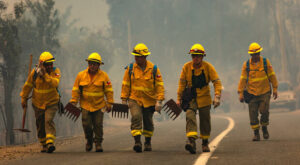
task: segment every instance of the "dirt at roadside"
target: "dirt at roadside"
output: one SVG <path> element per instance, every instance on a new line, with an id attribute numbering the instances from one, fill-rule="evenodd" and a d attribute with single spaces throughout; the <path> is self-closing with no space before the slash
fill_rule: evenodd
<path id="1" fill-rule="evenodd" d="M 19 159 L 23 160 L 22 159 L 28 156 L 32 156 L 36 154 L 36 153 L 40 153 L 41 146 L 40 145 L 38 142 L 35 143 L 23 145 L 13 146 L 4 146 L 0 147 L 0 159 L 1 161 Z M 80 139 L 84 140 L 84 137 L 82 136 L 75 136 L 77 137 L 62 138 L 58 138 L 56 142 L 56 146 L 60 146 L 70 144 L 74 142 L 72 141 L 77 141 Z"/>
<path id="2" fill-rule="evenodd" d="M 27 157 L 33 156 L 40 152 L 41 148 L 40 144 L 37 141 L 36 143 L 20 145 L 12 146 L 0 146 L 0 165 L 2 161 L 5 162 L 16 159 L 21 160 Z M 58 147 L 65 145 L 69 145 L 74 143 L 83 142 L 84 144 L 85 140 L 83 133 L 82 135 L 78 136 L 71 137 L 65 138 L 57 138 L 55 144 Z M 121 126 L 127 128 L 130 121 L 126 120 L 122 120 L 117 122 L 112 122 L 112 123 L 106 126 L 104 126 L 104 134 L 113 134 L 118 128 L 119 130 Z"/>

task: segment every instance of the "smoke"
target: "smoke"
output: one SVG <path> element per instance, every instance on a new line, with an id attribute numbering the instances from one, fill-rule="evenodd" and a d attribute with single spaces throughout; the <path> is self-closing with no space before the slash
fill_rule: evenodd
<path id="1" fill-rule="evenodd" d="M 105 64 L 100 68 L 108 73 L 113 85 L 115 102 L 120 102 L 121 86 L 125 67 L 134 60 L 133 56 L 129 53 L 137 43 L 143 42 L 148 46 L 151 53 L 147 59 L 158 65 L 162 73 L 166 91 L 166 98 L 176 99 L 177 85 L 182 66 L 192 58 L 186 53 L 195 42 L 203 45 L 207 53 L 204 60 L 213 64 L 217 71 L 227 94 L 223 99 L 229 100 L 232 112 L 241 109 L 236 93 L 242 65 L 249 57 L 247 53 L 248 47 L 251 42 L 259 42 L 264 48 L 262 55 L 269 58 L 279 78 L 284 74 L 292 73 L 289 80 L 293 86 L 299 85 L 300 77 L 298 64 L 300 51 L 299 28 L 299 2 L 295 0 L 274 1 L 270 2 L 253 0 L 204 1 L 190 0 L 183 1 L 177 0 L 154 1 L 122 0 L 91 0 L 87 1 L 75 0 L 55 0 L 55 7 L 58 11 L 60 20 L 60 27 L 57 35 L 60 45 L 53 53 L 56 59 L 55 65 L 60 68 L 62 75 L 60 86 L 63 95 L 62 99 L 65 104 L 69 101 L 73 84 L 78 73 L 87 68 L 86 59 L 90 53 L 95 52 L 100 53 Z M 80 122 L 75 124 L 58 119 L 61 125 L 71 125 L 72 134 L 82 133 Z M 25 74 L 20 75 L 18 86 L 15 91 L 14 96 L 18 96 L 25 79 Z M 280 21 L 275 19 L 276 13 L 275 6 L 277 2 L 282 8 Z M 8 13 L 13 13 L 13 4 L 20 0 L 5 0 L 8 4 Z M 21 56 L 23 64 L 21 71 L 28 62 L 28 54 Z M 283 66 L 281 52 L 285 52 L 288 66 Z M 27 44 L 22 51 L 28 53 L 34 45 Z M 285 35 L 280 39 L 279 34 L 279 22 L 282 31 Z M 280 47 L 280 40 L 285 41 L 286 48 Z M 34 54 L 36 64 L 40 52 Z M 281 73 L 282 67 L 286 67 L 287 73 Z M 34 36 L 30 35 L 20 38 L 24 40 Z M 19 106 L 20 99 L 15 99 L 14 103 Z M 16 117 L 20 117 L 22 112 L 18 109 Z M 59 134 L 64 135 L 62 129 Z M 34 125 L 30 129 L 35 130 Z M 1 129 L 4 127 L 1 122 Z M 32 115 L 30 120 L 34 120 Z M 20 125 L 20 121 L 15 123 Z M 1 65 L 2 57 L 0 58 Z M 2 103 L 3 97 L 0 101 Z"/>

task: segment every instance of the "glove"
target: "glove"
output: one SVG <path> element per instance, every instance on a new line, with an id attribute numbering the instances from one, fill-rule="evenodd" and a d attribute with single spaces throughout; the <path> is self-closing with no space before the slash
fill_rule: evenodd
<path id="1" fill-rule="evenodd" d="M 176 103 L 178 107 L 181 107 L 181 101 L 179 100 L 178 99 Z"/>
<path id="2" fill-rule="evenodd" d="M 21 101 L 22 108 L 27 108 L 27 99 L 26 98 L 22 98 Z"/>
<path id="3" fill-rule="evenodd" d="M 162 108 L 162 102 L 164 101 L 156 101 L 155 107 L 155 111 L 159 113 L 160 113 L 160 112 Z"/>
<path id="4" fill-rule="evenodd" d="M 220 104 L 220 96 L 219 95 L 215 95 L 213 102 L 214 109 L 215 108 L 217 108 Z"/>
<path id="5" fill-rule="evenodd" d="M 64 106 L 60 100 L 58 103 L 58 112 L 60 116 L 65 113 Z"/>
<path id="6" fill-rule="evenodd" d="M 277 91 L 273 91 L 273 96 L 274 100 L 276 100 L 278 96 L 278 95 Z"/>
<path id="7" fill-rule="evenodd" d="M 43 62 L 40 62 L 38 66 L 36 64 L 36 69 L 35 70 L 38 76 L 43 77 L 45 73 L 45 67 L 43 66 Z"/>
<path id="8" fill-rule="evenodd" d="M 128 103 L 127 104 L 127 99 L 122 99 L 122 104 L 123 104 L 127 105 Z"/>
<path id="9" fill-rule="evenodd" d="M 239 95 L 239 99 L 242 104 L 244 102 L 244 98 L 243 93 L 240 93 Z"/>
<path id="10" fill-rule="evenodd" d="M 109 113 L 112 109 L 112 105 L 108 103 L 107 102 L 106 108 L 106 112 Z"/>
<path id="11" fill-rule="evenodd" d="M 76 107 L 77 107 L 77 102 L 69 102 Z"/>

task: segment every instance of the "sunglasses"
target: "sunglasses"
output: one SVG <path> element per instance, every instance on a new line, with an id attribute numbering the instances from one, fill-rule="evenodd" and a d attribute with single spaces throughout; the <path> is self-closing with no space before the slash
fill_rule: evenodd
<path id="1" fill-rule="evenodd" d="M 205 55 L 197 54 L 192 54 L 192 58 L 199 58 L 204 56 Z"/>
<path id="2" fill-rule="evenodd" d="M 249 55 L 253 56 L 260 55 L 260 52 L 251 54 Z"/>
<path id="3" fill-rule="evenodd" d="M 50 66 L 54 65 L 53 64 L 53 62 L 49 62 L 47 63 L 43 63 L 43 64 L 45 67 Z"/>
<path id="4" fill-rule="evenodd" d="M 90 61 L 89 60 L 88 65 L 95 66 L 99 66 L 100 64 L 96 62 L 92 61 Z"/>

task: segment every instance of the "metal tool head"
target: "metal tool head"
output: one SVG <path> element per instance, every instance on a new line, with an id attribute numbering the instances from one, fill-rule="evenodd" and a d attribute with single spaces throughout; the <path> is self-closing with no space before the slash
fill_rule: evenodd
<path id="1" fill-rule="evenodd" d="M 119 118 L 126 118 L 124 117 L 128 118 L 129 112 L 129 108 L 127 104 L 125 104 L 113 103 L 112 112 L 111 110 L 112 114 L 112 117 Z"/>
<path id="2" fill-rule="evenodd" d="M 170 99 L 170 100 L 166 102 L 162 108 L 168 115 L 169 117 L 170 115 L 170 118 L 174 120 L 179 116 L 182 111 L 182 110 L 176 103 L 173 99 Z"/>
<path id="3" fill-rule="evenodd" d="M 64 114 L 67 116 L 65 117 L 68 117 L 75 122 L 79 117 L 81 113 L 81 110 L 75 106 L 71 103 L 68 103 L 65 107 L 64 109 L 66 110 Z"/>
<path id="4" fill-rule="evenodd" d="M 31 131 L 27 129 L 21 129 L 23 128 L 19 129 L 12 129 L 15 130 L 23 132 L 31 132 Z"/>

